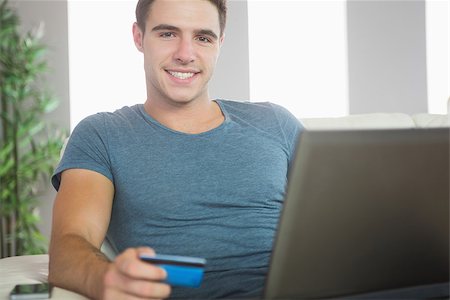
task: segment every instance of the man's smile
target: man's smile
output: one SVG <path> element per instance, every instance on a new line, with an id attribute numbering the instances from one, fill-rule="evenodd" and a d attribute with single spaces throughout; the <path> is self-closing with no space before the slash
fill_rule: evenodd
<path id="1" fill-rule="evenodd" d="M 182 71 L 166 70 L 166 72 L 170 74 L 172 76 L 178 79 L 185 80 L 189 79 L 193 77 L 200 72 L 190 71 Z"/>

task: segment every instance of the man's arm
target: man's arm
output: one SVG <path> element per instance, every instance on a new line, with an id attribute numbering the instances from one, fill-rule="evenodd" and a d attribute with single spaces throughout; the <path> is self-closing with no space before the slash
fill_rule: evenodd
<path id="1" fill-rule="evenodd" d="M 114 187 L 110 180 L 102 175 L 93 171 L 78 169 L 70 169 L 63 172 L 60 187 L 54 204 L 51 242 L 50 244 L 49 281 L 55 285 L 83 294 L 91 298 L 100 299 L 122 297 L 126 295 L 149 298 L 164 298 L 170 294 L 170 286 L 157 282 L 165 278 L 165 271 L 140 261 L 138 257 L 140 253 L 153 253 L 152 249 L 146 248 L 127 249 L 111 263 L 99 249 L 104 239 L 109 224 L 114 193 Z"/>

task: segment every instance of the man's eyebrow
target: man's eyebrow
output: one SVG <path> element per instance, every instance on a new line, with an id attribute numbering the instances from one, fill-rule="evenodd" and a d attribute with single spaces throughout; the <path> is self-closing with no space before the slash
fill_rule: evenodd
<path id="1" fill-rule="evenodd" d="M 152 31 L 158 31 L 165 30 L 173 31 L 177 31 L 181 30 L 177 27 L 172 25 L 164 24 L 160 24 L 152 28 Z"/>
<path id="2" fill-rule="evenodd" d="M 160 24 L 154 27 L 153 27 L 151 31 L 155 32 L 156 31 L 168 30 L 169 31 L 177 31 L 177 32 L 181 31 L 180 28 L 177 27 L 172 25 L 166 24 Z M 214 39 L 217 40 L 218 38 L 217 34 L 213 31 L 209 29 L 198 29 L 200 30 L 196 30 L 195 33 L 201 35 L 205 35 L 209 36 Z"/>
<path id="3" fill-rule="evenodd" d="M 197 31 L 196 30 L 196 34 L 204 35 L 208 35 L 209 36 L 215 40 L 219 39 L 218 38 L 217 34 L 213 31 L 208 29 L 201 29 Z"/>

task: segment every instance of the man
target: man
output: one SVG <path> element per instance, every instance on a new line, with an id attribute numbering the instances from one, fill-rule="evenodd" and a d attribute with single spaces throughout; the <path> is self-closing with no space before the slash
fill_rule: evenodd
<path id="1" fill-rule="evenodd" d="M 58 192 L 55 202 L 50 255 L 49 280 L 56 285 L 97 299 L 184 298 L 253 298 L 261 295 L 286 183 L 287 171 L 301 127 L 296 119 L 283 108 L 269 103 L 247 103 L 210 99 L 207 87 L 223 44 L 226 13 L 226 0 L 140 0 L 136 10 L 137 22 L 132 26 L 136 48 L 143 53 L 147 88 L 146 103 L 123 108 L 113 113 L 101 113 L 86 118 L 74 129 L 62 159 L 51 180 Z M 163 282 L 166 276 L 165 270 L 138 260 L 140 253 L 154 253 L 206 257 L 207 263 L 203 285 L 197 289 L 171 287 Z M 111 262 L 98 250 L 107 235 L 120 254 Z"/>

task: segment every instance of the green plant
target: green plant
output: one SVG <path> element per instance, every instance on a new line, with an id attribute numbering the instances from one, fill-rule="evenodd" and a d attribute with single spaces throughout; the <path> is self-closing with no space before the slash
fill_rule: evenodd
<path id="1" fill-rule="evenodd" d="M 43 88 L 45 81 L 43 75 L 47 70 L 47 65 L 45 59 L 46 48 L 40 41 L 42 31 L 30 31 L 22 35 L 19 30 L 20 21 L 17 14 L 8 4 L 7 0 L 0 0 L 0 134 L 0 257 L 29 254 L 45 253 L 47 244 L 37 227 L 39 217 L 36 209 L 39 203 L 38 198 L 43 186 L 48 185 L 50 175 L 59 158 L 59 152 L 65 137 L 64 133 L 55 129 L 51 130 L 49 126 L 43 121 L 43 116 L 57 107 L 57 101 Z"/>

